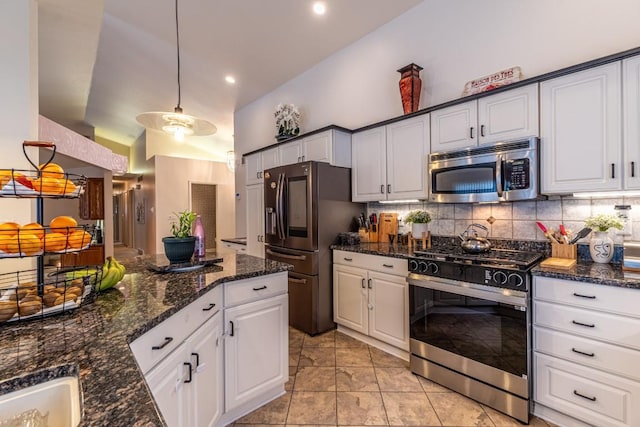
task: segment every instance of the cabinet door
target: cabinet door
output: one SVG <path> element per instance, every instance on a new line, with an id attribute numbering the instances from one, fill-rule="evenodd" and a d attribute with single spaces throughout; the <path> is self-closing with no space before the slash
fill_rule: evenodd
<path id="1" fill-rule="evenodd" d="M 334 321 L 339 324 L 364 334 L 368 334 L 368 306 L 367 275 L 365 270 L 348 266 L 338 265 L 334 265 L 333 274 L 334 300 Z"/>
<path id="2" fill-rule="evenodd" d="M 262 158 L 261 163 L 262 161 L 262 171 L 275 167 L 279 166 L 279 162 L 278 147 L 273 148 L 268 150 L 263 151 L 260 153 Z M 263 178 L 262 175 L 261 173 L 261 178 Z"/>
<path id="3" fill-rule="evenodd" d="M 279 164 L 282 165 L 294 164 L 302 161 L 303 152 L 302 151 L 302 140 L 298 140 L 278 146 Z"/>
<path id="4" fill-rule="evenodd" d="M 529 85 L 478 99 L 479 144 L 484 144 L 515 139 L 522 137 L 539 136 L 538 83 Z"/>
<path id="5" fill-rule="evenodd" d="M 332 131 L 328 131 L 320 133 L 304 138 L 302 141 L 303 148 L 302 149 L 303 161 L 314 161 L 332 163 L 333 159 L 332 152 L 333 144 Z"/>
<path id="6" fill-rule="evenodd" d="M 623 125 L 624 123 L 624 174 L 625 188 L 637 190 L 640 189 L 640 56 L 637 56 L 623 60 L 623 91 L 624 104 L 623 108 L 624 114 Z"/>
<path id="7" fill-rule="evenodd" d="M 386 200 L 386 131 L 384 126 L 372 129 L 352 135 L 352 200 L 358 202 Z"/>
<path id="8" fill-rule="evenodd" d="M 620 61 L 542 82 L 540 87 L 541 135 L 541 184 L 542 194 L 565 194 L 582 191 L 620 190 L 622 187 L 621 172 L 621 66 Z"/>
<path id="9" fill-rule="evenodd" d="M 246 186 L 246 210 L 247 232 L 247 254 L 260 257 L 264 257 L 264 192 L 262 184 Z"/>
<path id="10" fill-rule="evenodd" d="M 408 309 L 408 285 L 404 276 L 397 276 L 375 272 L 369 272 L 368 286 L 369 290 L 369 335 L 382 341 L 403 349 L 409 352 Z"/>
<path id="11" fill-rule="evenodd" d="M 190 401 L 189 391 L 190 384 L 184 382 L 188 380 L 188 367 L 184 363 L 189 360 L 186 344 L 182 344 L 171 353 L 145 376 L 145 378 L 157 405 L 165 420 L 168 427 L 188 427 L 192 425 L 189 420 L 190 412 L 187 407 Z"/>
<path id="12" fill-rule="evenodd" d="M 426 158 L 429 152 L 429 115 L 423 115 L 414 118 L 405 120 L 386 126 L 386 136 L 387 200 L 397 200 L 423 198 L 428 198 L 428 190 L 426 180 Z"/>
<path id="13" fill-rule="evenodd" d="M 430 152 L 435 153 L 475 146 L 477 145 L 477 102 L 476 100 L 430 112 L 431 114 L 431 148 Z"/>
<path id="14" fill-rule="evenodd" d="M 218 419 L 223 413 L 223 394 L 224 380 L 222 334 L 222 315 L 220 311 L 205 323 L 188 339 L 187 344 L 189 349 L 190 363 L 192 363 L 192 381 L 189 385 L 191 390 L 191 418 L 193 426 L 215 427 Z"/>
<path id="15" fill-rule="evenodd" d="M 79 217 L 82 219 L 89 220 L 104 219 L 104 178 L 87 178 L 85 190 L 80 197 L 79 210 Z"/>
<path id="16" fill-rule="evenodd" d="M 262 160 L 261 153 L 255 153 L 251 155 L 245 156 L 246 183 L 246 185 L 258 184 L 262 182 Z"/>
<path id="17" fill-rule="evenodd" d="M 246 304 L 224 310 L 226 331 L 225 346 L 225 409 L 229 411 L 279 385 L 283 387 L 288 378 L 288 299 L 286 294 L 275 297 Z"/>

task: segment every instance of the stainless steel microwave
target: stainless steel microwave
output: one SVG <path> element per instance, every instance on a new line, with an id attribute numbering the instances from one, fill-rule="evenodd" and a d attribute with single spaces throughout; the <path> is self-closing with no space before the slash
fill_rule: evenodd
<path id="1" fill-rule="evenodd" d="M 428 166 L 429 189 L 428 196 L 431 202 L 456 203 L 491 202 L 524 200 L 539 198 L 539 140 L 536 136 L 526 139 L 498 143 L 456 151 L 430 154 Z"/>

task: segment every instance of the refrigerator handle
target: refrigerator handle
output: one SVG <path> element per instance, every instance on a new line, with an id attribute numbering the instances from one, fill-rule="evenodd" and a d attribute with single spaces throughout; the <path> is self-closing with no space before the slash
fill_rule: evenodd
<path id="1" fill-rule="evenodd" d="M 285 176 L 282 172 L 278 177 L 278 181 L 276 193 L 276 213 L 277 223 L 276 227 L 279 239 L 284 240 L 285 236 L 284 229 L 284 220 L 283 216 L 284 210 L 283 198 L 284 186 L 284 180 Z"/>

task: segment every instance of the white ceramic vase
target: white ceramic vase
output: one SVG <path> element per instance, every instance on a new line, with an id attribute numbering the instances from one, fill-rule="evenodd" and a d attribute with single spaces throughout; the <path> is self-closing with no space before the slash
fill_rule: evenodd
<path id="1" fill-rule="evenodd" d="M 593 261 L 599 263 L 609 263 L 613 257 L 614 247 L 613 240 L 609 237 L 608 232 L 604 232 L 594 231 L 589 244 L 590 252 Z"/>
<path id="2" fill-rule="evenodd" d="M 426 233 L 428 230 L 428 223 L 413 223 L 411 224 L 411 228 L 412 236 L 415 238 L 422 238 L 422 232 Z"/>

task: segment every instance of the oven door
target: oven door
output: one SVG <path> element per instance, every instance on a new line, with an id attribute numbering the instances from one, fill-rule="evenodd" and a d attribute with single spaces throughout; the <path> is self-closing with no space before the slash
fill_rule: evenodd
<path id="1" fill-rule="evenodd" d="M 409 288 L 411 353 L 422 358 L 528 399 L 529 346 L 527 308 L 527 293 L 507 290 L 499 288 L 413 274 L 408 277 Z"/>

